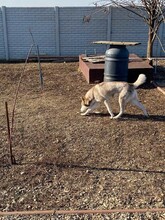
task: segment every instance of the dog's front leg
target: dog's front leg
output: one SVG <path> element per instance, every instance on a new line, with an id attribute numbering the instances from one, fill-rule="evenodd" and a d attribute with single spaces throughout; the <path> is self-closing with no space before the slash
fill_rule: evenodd
<path id="1" fill-rule="evenodd" d="M 89 109 L 83 113 L 81 113 L 82 116 L 86 116 L 87 115 L 91 112 L 93 111 L 90 109 Z"/>
<path id="2" fill-rule="evenodd" d="M 111 117 L 109 118 L 113 118 L 114 116 L 114 115 L 108 102 L 106 101 L 108 100 L 104 100 L 104 103 Z"/>
<path id="3" fill-rule="evenodd" d="M 80 114 L 84 116 L 89 114 L 89 113 L 93 112 L 94 109 L 98 107 L 99 103 L 97 102 L 95 103 L 83 113 L 83 112 Z"/>
<path id="4" fill-rule="evenodd" d="M 119 104 L 120 110 L 118 114 L 114 117 L 113 118 L 113 119 L 117 119 L 121 117 L 121 116 L 124 112 L 125 104 L 126 104 L 123 97 L 119 97 Z"/>

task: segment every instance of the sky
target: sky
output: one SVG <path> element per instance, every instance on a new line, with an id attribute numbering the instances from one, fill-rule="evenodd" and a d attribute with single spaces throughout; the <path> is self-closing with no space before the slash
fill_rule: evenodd
<path id="1" fill-rule="evenodd" d="M 72 6 L 70 7 L 76 6 L 74 7 L 85 6 L 94 6 L 93 3 L 96 0 L 0 0 L 0 8 L 1 6 L 12 7 L 54 7 L 56 6 L 63 7 Z"/>

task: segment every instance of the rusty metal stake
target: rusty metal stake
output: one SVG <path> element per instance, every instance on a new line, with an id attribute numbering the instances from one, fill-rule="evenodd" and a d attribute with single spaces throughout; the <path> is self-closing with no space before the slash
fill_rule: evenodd
<path id="1" fill-rule="evenodd" d="M 9 145 L 10 159 L 11 165 L 16 164 L 16 161 L 14 155 L 13 157 L 12 147 L 12 143 L 11 132 L 9 118 L 8 108 L 8 104 L 9 103 L 5 102 L 6 114 L 7 123 L 8 133 L 8 139 Z"/>

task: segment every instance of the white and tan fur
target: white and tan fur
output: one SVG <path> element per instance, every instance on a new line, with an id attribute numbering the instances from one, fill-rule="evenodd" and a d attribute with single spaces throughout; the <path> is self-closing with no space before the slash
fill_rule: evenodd
<path id="1" fill-rule="evenodd" d="M 136 88 L 143 84 L 146 80 L 146 76 L 144 74 L 140 74 L 138 78 L 133 84 L 125 82 L 116 82 L 118 81 L 112 82 L 103 82 L 98 84 L 94 86 L 86 93 L 84 97 L 82 97 L 81 106 L 81 115 L 87 115 L 92 112 L 96 108 L 97 108 L 99 103 L 103 101 L 111 117 L 111 118 L 116 119 L 120 117 L 124 112 L 125 107 L 128 102 L 130 102 L 135 105 L 142 110 L 145 116 L 148 117 L 147 111 L 140 101 L 138 99 Z M 109 102 L 110 97 L 111 97 L 118 92 L 119 96 L 119 103 L 120 111 L 115 117 L 111 109 Z"/>

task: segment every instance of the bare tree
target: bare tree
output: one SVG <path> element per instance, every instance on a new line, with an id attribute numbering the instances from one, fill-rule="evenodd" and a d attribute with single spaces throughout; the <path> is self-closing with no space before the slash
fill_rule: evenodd
<path id="1" fill-rule="evenodd" d="M 147 58 L 151 58 L 153 55 L 153 46 L 155 38 L 157 37 L 161 45 L 164 52 L 165 52 L 158 36 L 158 31 L 161 23 L 165 21 L 165 0 L 116 0 L 101 0 L 95 2 L 96 7 L 103 7 L 103 9 L 108 6 L 117 6 L 129 11 L 130 12 L 136 15 L 142 19 L 148 26 L 148 36 L 147 51 L 146 56 L 147 54 Z"/>

